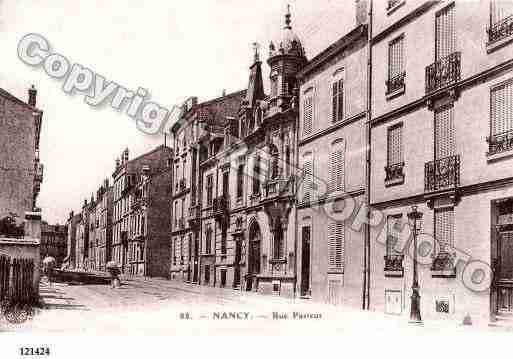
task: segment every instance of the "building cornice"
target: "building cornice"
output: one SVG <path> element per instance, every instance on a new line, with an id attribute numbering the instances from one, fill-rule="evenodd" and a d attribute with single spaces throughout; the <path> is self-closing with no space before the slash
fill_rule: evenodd
<path id="1" fill-rule="evenodd" d="M 327 135 L 360 119 L 365 117 L 367 111 L 363 111 L 351 117 L 338 122 L 327 128 L 299 141 L 299 146 L 305 145 L 319 138 Z"/>

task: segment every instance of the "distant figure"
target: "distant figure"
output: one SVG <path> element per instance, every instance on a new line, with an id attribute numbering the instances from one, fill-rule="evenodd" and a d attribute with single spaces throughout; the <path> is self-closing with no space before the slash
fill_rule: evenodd
<path id="1" fill-rule="evenodd" d="M 50 256 L 46 256 L 43 260 L 43 267 L 44 273 L 48 280 L 50 287 L 51 285 L 51 275 L 56 263 L 55 258 L 54 258 Z"/>

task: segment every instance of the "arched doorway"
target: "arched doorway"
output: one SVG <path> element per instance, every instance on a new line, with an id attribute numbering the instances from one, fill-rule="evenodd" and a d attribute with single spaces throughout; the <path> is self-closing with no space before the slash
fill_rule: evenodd
<path id="1" fill-rule="evenodd" d="M 249 228 L 248 265 L 248 273 L 246 277 L 246 290 L 249 291 L 256 289 L 257 283 L 257 276 L 261 270 L 260 260 L 261 254 L 261 246 L 262 238 L 260 229 L 258 223 L 256 222 L 252 222 Z"/>

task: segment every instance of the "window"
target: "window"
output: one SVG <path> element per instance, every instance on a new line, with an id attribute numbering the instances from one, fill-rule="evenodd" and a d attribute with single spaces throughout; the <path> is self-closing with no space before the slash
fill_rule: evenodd
<path id="1" fill-rule="evenodd" d="M 453 3 L 440 11 L 436 15 L 435 26 L 436 32 L 435 37 L 436 41 L 435 52 L 435 60 L 438 61 L 446 57 L 456 51 L 455 18 L 455 5 Z"/>
<path id="2" fill-rule="evenodd" d="M 205 248 L 205 253 L 207 254 L 211 254 L 212 240 L 212 230 L 210 226 L 208 228 L 207 226 L 205 241 L 206 241 Z"/>
<path id="3" fill-rule="evenodd" d="M 513 1 L 509 0 L 490 0 L 490 24 L 488 30 L 488 38 L 490 43 L 500 40 L 513 35 Z"/>
<path id="4" fill-rule="evenodd" d="M 226 283 L 227 273 L 226 269 L 221 269 L 220 272 L 220 285 L 222 288 L 226 287 Z"/>
<path id="5" fill-rule="evenodd" d="M 311 198 L 312 194 L 313 186 L 313 157 L 312 153 L 304 155 L 303 172 L 303 178 L 302 182 L 303 194 L 303 202 L 309 202 Z"/>
<path id="6" fill-rule="evenodd" d="M 329 183 L 329 191 L 334 192 L 343 191 L 345 182 L 344 169 L 345 165 L 344 160 L 344 146 L 343 141 L 337 143 L 333 145 L 332 151 L 329 158 L 329 170 L 330 174 Z"/>
<path id="7" fill-rule="evenodd" d="M 225 224 L 222 229 L 221 242 L 221 253 L 222 255 L 226 255 L 227 251 L 227 227 Z"/>
<path id="8" fill-rule="evenodd" d="M 328 253 L 329 267 L 331 271 L 343 271 L 344 267 L 344 249 L 345 227 L 344 222 L 332 221 L 329 225 L 328 229 L 329 233 Z"/>
<path id="9" fill-rule="evenodd" d="M 207 178 L 207 185 L 206 183 L 207 189 L 207 206 L 211 206 L 213 201 L 213 175 L 208 175 Z"/>
<path id="10" fill-rule="evenodd" d="M 402 215 L 391 215 L 387 217 L 387 226 L 386 249 L 386 256 L 388 257 L 401 254 L 400 246 L 401 246 L 400 240 L 400 236 L 402 224 L 402 218 L 401 220 Z"/>
<path id="11" fill-rule="evenodd" d="M 387 139 L 387 166 L 391 166 L 400 164 L 403 162 L 402 141 L 402 131 L 403 127 L 402 124 L 398 124 L 388 128 Z"/>
<path id="12" fill-rule="evenodd" d="M 244 175 L 244 165 L 240 165 L 238 166 L 237 175 L 237 199 L 242 199 L 243 195 Z"/>
<path id="13" fill-rule="evenodd" d="M 180 238 L 180 265 L 183 265 L 184 264 L 184 260 L 183 245 L 184 240 L 183 236 L 181 237 Z"/>
<path id="14" fill-rule="evenodd" d="M 435 160 L 446 158 L 454 155 L 455 151 L 454 126 L 453 115 L 453 105 L 449 105 L 441 108 L 435 111 Z"/>
<path id="15" fill-rule="evenodd" d="M 223 174 L 223 197 L 227 199 L 229 196 L 229 171 L 224 171 Z"/>
<path id="16" fill-rule="evenodd" d="M 280 220 L 278 218 L 275 222 L 274 236 L 273 241 L 273 255 L 274 259 L 282 259 L 283 257 L 284 251 L 283 228 Z"/>
<path id="17" fill-rule="evenodd" d="M 342 79 L 335 81 L 332 85 L 332 121 L 335 122 L 342 120 L 344 116 L 343 110 L 344 106 L 344 100 L 343 81 Z"/>
<path id="18" fill-rule="evenodd" d="M 278 96 L 278 75 L 276 72 L 273 72 L 272 76 L 271 74 L 271 98 Z"/>
<path id="19" fill-rule="evenodd" d="M 178 201 L 175 201 L 174 212 L 174 217 L 175 227 L 179 226 L 178 225 Z"/>
<path id="20" fill-rule="evenodd" d="M 271 179 L 275 179 L 279 177 L 279 152 L 275 145 L 271 145 L 270 151 L 271 157 Z"/>
<path id="21" fill-rule="evenodd" d="M 404 80 L 405 76 L 404 63 L 404 36 L 401 36 L 393 40 L 389 43 L 388 58 L 388 80 L 386 84 L 387 86 L 387 94 L 393 93 L 404 89 Z"/>
<path id="22" fill-rule="evenodd" d="M 258 155 L 255 160 L 255 163 L 253 173 L 253 191 L 252 191 L 254 195 L 258 195 L 260 192 L 260 158 Z"/>
<path id="23" fill-rule="evenodd" d="M 493 154 L 507 150 L 513 149 L 513 108 L 511 104 L 513 103 L 513 80 L 510 80 L 492 89 L 491 94 L 491 135 L 488 141 L 490 146 L 489 154 Z"/>
<path id="24" fill-rule="evenodd" d="M 437 244 L 439 247 L 439 253 L 443 253 L 445 254 L 450 253 L 453 246 L 454 227 L 454 223 L 453 208 L 445 208 L 441 209 L 435 209 L 435 237 Z"/>
<path id="25" fill-rule="evenodd" d="M 313 97 L 310 93 L 310 95 L 305 95 L 305 98 L 303 104 L 303 136 L 305 137 L 311 134 L 312 133 L 313 123 Z"/>

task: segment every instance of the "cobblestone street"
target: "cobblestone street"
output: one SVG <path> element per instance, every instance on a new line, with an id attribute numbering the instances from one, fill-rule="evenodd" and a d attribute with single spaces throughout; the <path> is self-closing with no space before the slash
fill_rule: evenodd
<path id="1" fill-rule="evenodd" d="M 472 332 L 478 330 L 498 330 L 482 326 L 462 327 L 460 323 L 427 321 L 422 328 L 410 326 L 406 317 L 388 316 L 373 312 L 364 312 L 348 308 L 315 303 L 307 300 L 294 300 L 226 289 L 207 287 L 160 279 L 125 279 L 121 288 L 113 289 L 105 285 L 70 285 L 58 283 L 48 284 L 45 279 L 41 285 L 41 297 L 43 305 L 34 318 L 16 329 L 22 331 L 102 334 L 148 334 L 159 335 L 182 334 L 242 333 L 252 331 L 268 335 L 302 333 L 319 334 L 349 332 L 353 333 L 392 333 L 397 331 L 426 334 L 447 331 Z M 0 326 L 6 322 L 0 320 Z"/>

